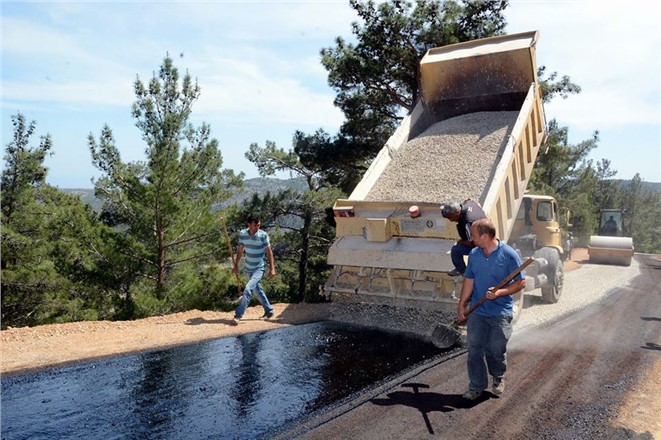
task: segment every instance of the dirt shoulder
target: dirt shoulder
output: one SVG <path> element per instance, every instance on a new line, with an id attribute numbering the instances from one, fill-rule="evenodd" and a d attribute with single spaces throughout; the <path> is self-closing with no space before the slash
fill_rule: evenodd
<path id="1" fill-rule="evenodd" d="M 264 311 L 261 306 L 249 307 L 239 326 L 230 324 L 234 312 L 221 312 L 193 310 L 185 312 L 131 321 L 102 321 L 69 323 L 7 329 L 0 332 L 0 373 L 16 373 L 122 354 L 147 351 L 240 334 L 269 330 L 282 327 L 319 321 L 327 318 L 330 304 L 274 304 L 275 318 L 268 320 L 259 320 Z"/>

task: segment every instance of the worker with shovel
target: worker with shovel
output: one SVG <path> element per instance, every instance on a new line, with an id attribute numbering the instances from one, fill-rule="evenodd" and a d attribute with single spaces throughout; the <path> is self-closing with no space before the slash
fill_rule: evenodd
<path id="1" fill-rule="evenodd" d="M 239 263 L 245 255 L 245 270 L 248 276 L 249 280 L 246 285 L 232 321 L 232 325 L 238 325 L 249 304 L 254 290 L 259 301 L 264 309 L 264 314 L 261 319 L 268 319 L 274 317 L 274 310 L 268 299 L 262 286 L 261 281 L 265 271 L 265 256 L 267 256 L 270 264 L 270 278 L 276 277 L 275 262 L 268 234 L 264 231 L 260 229 L 261 221 L 259 217 L 251 215 L 248 219 L 248 227 L 240 231 L 239 236 L 239 244 L 236 257 L 233 268 L 234 273 L 238 275 L 239 269 Z"/>
<path id="2" fill-rule="evenodd" d="M 488 375 L 493 376 L 492 392 L 499 396 L 504 390 L 505 385 L 504 378 L 507 366 L 506 347 L 512 332 L 513 295 L 525 287 L 525 274 L 520 270 L 509 283 L 500 288 L 501 281 L 522 265 L 521 259 L 514 249 L 496 238 L 496 230 L 491 220 L 485 218 L 473 222 L 471 226 L 471 235 L 476 247 L 470 252 L 458 308 L 458 322 L 467 321 L 467 338 L 468 352 L 467 367 L 469 379 L 469 388 L 463 396 L 467 400 L 476 400 L 488 386 Z M 483 303 L 467 316 L 467 303 L 469 299 L 472 305 L 483 299 Z"/>

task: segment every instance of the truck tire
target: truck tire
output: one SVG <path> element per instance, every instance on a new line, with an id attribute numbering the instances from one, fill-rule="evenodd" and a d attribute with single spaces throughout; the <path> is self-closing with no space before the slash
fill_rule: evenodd
<path id="1" fill-rule="evenodd" d="M 553 304 L 559 301 L 562 291 L 564 279 L 563 265 L 558 252 L 556 249 L 549 247 L 545 247 L 534 253 L 536 257 L 547 259 L 548 265 L 545 270 L 548 280 L 548 285 L 541 287 L 542 297 L 544 302 Z"/>

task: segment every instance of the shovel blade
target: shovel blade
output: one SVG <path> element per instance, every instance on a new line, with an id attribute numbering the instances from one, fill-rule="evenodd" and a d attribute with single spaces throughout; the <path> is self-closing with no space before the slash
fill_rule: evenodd
<path id="1" fill-rule="evenodd" d="M 431 341 L 435 347 L 442 349 L 447 349 L 459 343 L 461 339 L 461 334 L 456 328 L 452 327 L 442 324 L 437 324 L 432 333 Z"/>

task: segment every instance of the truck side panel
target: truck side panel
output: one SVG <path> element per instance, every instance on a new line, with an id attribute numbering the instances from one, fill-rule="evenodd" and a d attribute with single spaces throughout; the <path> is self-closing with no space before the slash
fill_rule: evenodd
<path id="1" fill-rule="evenodd" d="M 512 133 L 509 145 L 496 169 L 487 197 L 483 204 L 486 215 L 495 223 L 498 237 L 506 241 L 508 240 L 520 205 L 540 148 L 545 141 L 546 135 L 545 123 L 541 97 L 541 91 L 538 85 L 532 84 L 529 90 Z"/>

